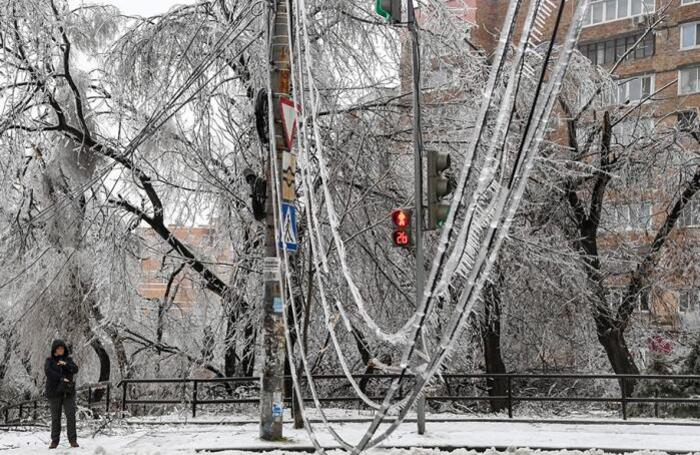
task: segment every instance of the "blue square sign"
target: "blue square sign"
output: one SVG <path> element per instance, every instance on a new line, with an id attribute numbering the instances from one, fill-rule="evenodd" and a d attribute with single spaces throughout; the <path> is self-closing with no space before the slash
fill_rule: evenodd
<path id="1" fill-rule="evenodd" d="M 294 205 L 282 202 L 280 234 L 280 240 L 279 247 L 288 252 L 296 252 L 298 248 L 297 213 L 297 209 Z"/>

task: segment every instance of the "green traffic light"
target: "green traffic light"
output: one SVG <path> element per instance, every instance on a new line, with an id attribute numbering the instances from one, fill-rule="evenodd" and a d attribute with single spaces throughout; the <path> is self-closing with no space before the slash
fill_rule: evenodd
<path id="1" fill-rule="evenodd" d="M 441 204 L 437 207 L 436 214 L 436 226 L 441 229 L 445 224 L 449 214 L 449 206 L 445 204 Z"/>
<path id="2" fill-rule="evenodd" d="M 402 7 L 401 0 L 376 0 L 375 5 L 375 12 L 391 23 L 396 23 L 401 21 Z"/>
<path id="3" fill-rule="evenodd" d="M 388 11 L 383 8 L 383 3 L 385 3 L 381 0 L 376 0 L 375 10 L 377 14 L 378 14 L 386 19 L 389 19 L 391 15 L 390 11 Z"/>
<path id="4" fill-rule="evenodd" d="M 449 153 L 437 151 L 433 151 L 427 154 L 428 162 L 428 229 L 438 229 L 444 226 L 448 217 L 450 205 L 447 198 L 454 190 L 449 178 L 446 174 L 451 165 L 451 157 Z"/>

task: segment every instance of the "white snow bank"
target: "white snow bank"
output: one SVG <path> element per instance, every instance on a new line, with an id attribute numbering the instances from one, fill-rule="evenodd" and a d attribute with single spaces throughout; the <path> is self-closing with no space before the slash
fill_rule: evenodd
<path id="1" fill-rule="evenodd" d="M 428 422 L 428 434 L 422 436 L 416 435 L 415 424 L 403 424 L 384 446 L 400 448 L 376 449 L 368 453 L 399 455 L 441 454 L 468 455 L 477 453 L 464 449 L 451 450 L 459 447 L 480 448 L 498 447 L 501 451 L 487 451 L 488 454 L 527 455 L 545 453 L 537 450 L 514 448 L 521 447 L 533 447 L 547 449 L 546 455 L 602 455 L 607 452 L 629 451 L 641 455 L 662 454 L 666 452 L 700 453 L 700 426 L 685 425 L 613 424 L 550 424 L 515 422 Z M 279 449 L 269 453 L 286 454 L 285 447 L 310 447 L 305 430 L 295 430 L 290 426 L 284 427 L 288 442 L 273 444 L 258 440 L 258 428 L 256 424 L 234 425 L 217 425 L 199 424 L 144 426 L 120 424 L 92 437 L 93 430 L 83 426 L 79 432 L 80 450 L 67 449 L 65 439 L 60 450 L 48 452 L 49 437 L 48 430 L 0 432 L 0 455 L 71 454 L 81 453 L 99 455 L 195 455 L 197 449 L 239 448 L 245 450 L 217 452 L 223 455 L 246 453 L 245 449 Z M 351 441 L 359 440 L 368 423 L 345 423 L 333 425 L 340 434 Z M 329 434 L 319 427 L 319 441 L 326 447 L 337 447 Z M 436 447 L 450 448 L 444 451 L 410 447 Z M 562 450 L 592 448 L 597 450 L 570 451 Z M 331 451 L 338 455 L 344 452 Z"/>

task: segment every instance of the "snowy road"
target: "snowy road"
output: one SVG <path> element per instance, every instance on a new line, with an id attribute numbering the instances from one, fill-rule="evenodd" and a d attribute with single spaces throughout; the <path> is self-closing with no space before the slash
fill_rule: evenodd
<path id="1" fill-rule="evenodd" d="M 533 447 L 551 450 L 592 448 L 610 452 L 635 451 L 646 454 L 655 452 L 700 453 L 700 427 L 691 425 L 541 424 L 518 422 L 430 422 L 426 436 L 418 436 L 415 432 L 415 424 L 404 424 L 384 445 L 391 448 L 440 447 L 440 451 L 424 450 L 378 450 L 373 453 L 420 454 L 433 454 L 450 451 L 455 454 L 468 453 L 462 450 L 452 451 L 456 448 L 472 448 L 481 449 L 493 447 L 512 453 L 512 448 Z M 257 437 L 258 429 L 256 424 L 236 425 L 188 425 L 122 426 L 110 429 L 109 434 L 99 434 L 94 438 L 86 437 L 87 429 L 82 430 L 81 449 L 77 451 L 64 448 L 51 452 L 57 454 L 85 453 L 99 455 L 191 455 L 202 449 L 238 448 L 243 449 L 278 448 L 280 453 L 285 453 L 285 448 L 311 447 L 305 431 L 286 428 L 287 442 L 274 445 L 260 441 Z M 46 448 L 49 441 L 47 432 L 0 432 L 0 455 L 31 455 L 49 452 Z M 358 441 L 367 423 L 334 424 L 340 434 L 352 441 Z M 338 447 L 327 433 L 318 432 L 321 443 L 328 447 Z M 523 455 L 535 452 L 527 450 L 515 452 Z M 226 450 L 220 454 L 241 453 Z M 591 454 L 601 454 L 592 450 Z"/>

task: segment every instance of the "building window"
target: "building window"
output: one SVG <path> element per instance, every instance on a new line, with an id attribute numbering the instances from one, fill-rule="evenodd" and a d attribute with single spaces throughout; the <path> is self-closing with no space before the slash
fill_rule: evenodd
<path id="1" fill-rule="evenodd" d="M 679 312 L 683 314 L 687 314 L 693 312 L 697 312 L 699 309 L 699 290 L 695 288 L 691 288 L 687 289 L 682 289 L 678 291 L 678 296 Z"/>
<path id="2" fill-rule="evenodd" d="M 626 287 L 618 286 L 613 286 L 608 288 L 608 291 L 606 297 L 608 306 L 613 309 L 617 309 L 621 305 L 627 289 Z M 647 287 L 639 292 L 636 299 L 636 309 L 644 313 L 649 313 L 651 309 L 649 288 Z"/>
<path id="3" fill-rule="evenodd" d="M 618 20 L 650 13 L 655 11 L 655 0 L 595 0 L 590 2 L 588 10 L 584 19 L 584 25 L 591 25 Z"/>
<path id="4" fill-rule="evenodd" d="M 679 70 L 679 87 L 678 92 L 682 95 L 687 94 L 691 94 L 700 91 L 700 67 L 693 67 L 689 68 L 686 68 Z"/>
<path id="5" fill-rule="evenodd" d="M 604 224 L 608 229 L 613 231 L 618 230 L 625 230 L 629 231 L 640 230 L 646 230 L 650 228 L 651 220 L 651 215 L 652 205 L 650 201 L 639 201 L 631 203 L 608 204 L 604 214 Z"/>
<path id="6" fill-rule="evenodd" d="M 681 5 L 685 5 L 697 3 L 700 3 L 700 0 L 682 0 L 681 3 Z"/>
<path id="7" fill-rule="evenodd" d="M 681 227 L 700 227 L 700 203 L 697 199 L 693 198 L 688 201 L 686 205 L 683 209 L 678 219 L 678 225 Z"/>
<path id="8" fill-rule="evenodd" d="M 635 34 L 593 43 L 585 44 L 579 46 L 579 51 L 596 65 L 606 65 L 615 63 L 626 54 L 628 50 L 633 48 L 636 42 L 641 38 L 643 34 Z M 655 41 L 653 33 L 648 33 L 635 49 L 625 56 L 625 60 L 633 60 L 647 58 L 653 56 L 655 52 Z"/>
<path id="9" fill-rule="evenodd" d="M 680 26 L 681 40 L 681 49 L 691 49 L 700 46 L 700 22 L 694 22 L 690 23 L 685 23 Z"/>
<path id="10" fill-rule="evenodd" d="M 655 129 L 654 120 L 649 117 L 642 117 L 640 118 L 636 118 L 626 119 L 614 126 L 612 132 L 612 144 L 624 147 L 629 147 L 637 143 L 642 140 L 648 139 L 652 137 Z"/>
<path id="11" fill-rule="evenodd" d="M 650 96 L 654 92 L 655 79 L 655 75 L 651 74 L 622 80 L 619 84 L 615 99 L 613 100 L 615 104 L 622 104 L 630 102 L 640 101 Z"/>

